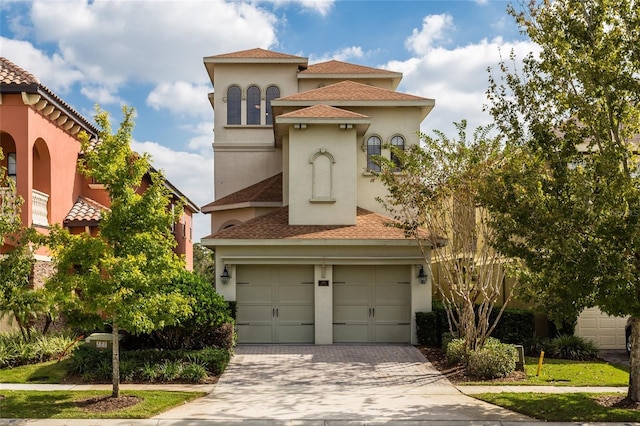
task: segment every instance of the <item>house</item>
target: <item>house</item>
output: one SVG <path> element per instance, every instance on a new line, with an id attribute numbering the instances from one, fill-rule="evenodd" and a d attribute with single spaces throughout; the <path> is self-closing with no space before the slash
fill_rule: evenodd
<path id="1" fill-rule="evenodd" d="M 211 234 L 200 241 L 214 250 L 220 281 L 216 290 L 228 300 L 237 302 L 237 327 L 239 343 L 312 343 L 393 342 L 416 343 L 415 312 L 431 310 L 432 291 L 426 261 L 416 242 L 392 226 L 376 197 L 386 194 L 381 182 L 372 181 L 373 155 L 389 155 L 386 144 L 404 148 L 419 143 L 419 126 L 434 106 L 434 100 L 396 91 L 402 77 L 400 73 L 336 61 L 308 65 L 307 58 L 261 49 L 249 50 L 205 57 L 203 61 L 215 91 L 208 96 L 214 111 L 214 184 L 216 200 L 201 208 L 203 212 L 211 215 Z"/>
<path id="2" fill-rule="evenodd" d="M 86 132 L 92 139 L 97 140 L 98 129 L 31 74 L 5 58 L 0 57 L 0 146 L 6 158 L 1 162 L 10 177 L 15 180 L 17 193 L 23 198 L 24 202 L 21 207 L 21 221 L 24 226 L 34 226 L 41 234 L 47 234 L 51 224 L 60 224 L 73 233 L 87 232 L 93 235 L 97 233 L 101 212 L 109 208 L 110 200 L 104 186 L 97 182 L 93 182 L 78 172 L 77 165 L 81 150 L 79 139 L 80 132 Z M 184 201 L 184 211 L 174 230 L 177 243 L 175 250 L 177 254 L 184 256 L 188 268 L 192 268 L 192 215 L 200 209 L 167 180 L 167 184 L 175 199 Z M 37 261 L 34 273 L 34 285 L 40 285 L 51 271 L 49 252 L 45 246 L 34 252 Z M 4 246 L 0 247 L 0 254 L 11 250 L 11 241 L 6 241 Z"/>

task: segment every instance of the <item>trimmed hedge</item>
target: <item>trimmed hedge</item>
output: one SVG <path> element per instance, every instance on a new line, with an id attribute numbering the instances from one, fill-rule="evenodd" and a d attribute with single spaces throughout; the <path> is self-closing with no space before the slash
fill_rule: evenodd
<path id="1" fill-rule="evenodd" d="M 497 326 L 492 335 L 504 343 L 521 344 L 531 341 L 534 335 L 535 328 L 534 317 L 534 312 L 525 310 L 510 308 L 506 308 Z M 444 306 L 439 302 L 433 302 L 432 312 L 416 312 L 416 320 L 417 340 L 420 345 L 431 346 L 442 346 L 442 335 L 449 331 L 447 317 Z M 499 308 L 495 308 L 492 312 L 490 318 L 493 321 L 499 312 Z"/>

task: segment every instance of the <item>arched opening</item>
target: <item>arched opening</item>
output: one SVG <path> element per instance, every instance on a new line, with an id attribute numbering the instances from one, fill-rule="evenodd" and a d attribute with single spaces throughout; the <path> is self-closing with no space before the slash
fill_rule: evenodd
<path id="1" fill-rule="evenodd" d="M 51 160 L 49 150 L 45 141 L 41 139 L 37 139 L 33 147 L 33 167 L 32 171 L 33 175 L 32 206 L 32 217 L 33 225 L 48 226 L 50 221 L 51 167 Z"/>

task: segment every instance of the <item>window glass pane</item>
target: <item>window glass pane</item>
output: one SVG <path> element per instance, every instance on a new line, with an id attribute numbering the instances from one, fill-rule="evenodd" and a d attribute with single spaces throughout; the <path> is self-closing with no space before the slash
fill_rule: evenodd
<path id="1" fill-rule="evenodd" d="M 7 153 L 7 176 L 15 181 L 17 176 L 17 170 L 16 153 L 14 152 L 11 152 Z"/>
<path id="2" fill-rule="evenodd" d="M 237 86 L 230 86 L 227 92 L 227 124 L 232 125 L 237 125 L 241 124 L 241 89 Z"/>
<path id="3" fill-rule="evenodd" d="M 395 147 L 400 150 L 404 151 L 405 147 L 405 142 L 403 137 L 398 135 L 392 138 L 391 143 L 392 146 Z M 391 157 L 391 159 L 394 163 L 396 166 L 396 170 L 400 170 L 400 162 L 398 158 L 394 155 L 392 150 Z"/>
<path id="4" fill-rule="evenodd" d="M 372 161 L 372 157 L 381 154 L 381 139 L 376 136 L 370 136 L 367 141 L 367 169 L 373 171 L 380 171 L 380 167 Z"/>
<path id="5" fill-rule="evenodd" d="M 271 107 L 271 102 L 272 100 L 280 97 L 280 92 L 278 87 L 274 86 L 267 87 L 266 96 L 266 110 L 267 108 L 266 116 L 266 125 L 273 125 L 273 119 Z"/>
<path id="6" fill-rule="evenodd" d="M 260 89 L 256 86 L 250 86 L 247 91 L 247 124 L 260 124 Z"/>

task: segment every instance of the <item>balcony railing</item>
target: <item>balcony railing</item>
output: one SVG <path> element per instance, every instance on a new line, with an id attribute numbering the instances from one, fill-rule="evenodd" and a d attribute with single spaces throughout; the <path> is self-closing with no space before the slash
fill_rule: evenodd
<path id="1" fill-rule="evenodd" d="M 48 204 L 49 195 L 45 193 L 38 191 L 34 189 L 32 192 L 32 221 L 33 225 L 44 226 L 49 226 L 48 217 L 47 202 Z"/>

